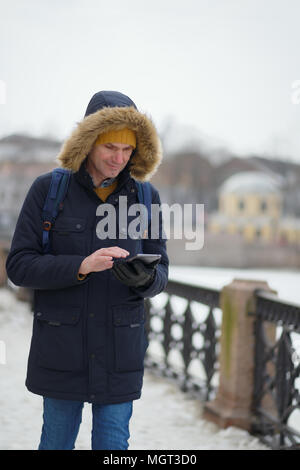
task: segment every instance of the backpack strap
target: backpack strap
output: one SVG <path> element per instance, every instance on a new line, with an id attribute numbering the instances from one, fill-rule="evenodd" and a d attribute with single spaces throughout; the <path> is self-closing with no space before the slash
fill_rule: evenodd
<path id="1" fill-rule="evenodd" d="M 141 213 L 141 230 L 143 234 L 147 234 L 149 229 L 149 225 L 151 221 L 151 213 L 152 193 L 151 186 L 149 182 L 141 182 L 135 181 L 136 184 L 138 192 L 138 199 L 140 204 L 144 204 L 147 210 L 147 218 L 146 220 L 145 213 Z"/>
<path id="2" fill-rule="evenodd" d="M 67 169 L 61 168 L 56 168 L 52 170 L 52 176 L 50 185 L 43 209 L 42 213 L 43 227 L 43 236 L 42 240 L 43 252 L 45 253 L 49 252 L 50 247 L 49 232 L 53 225 L 57 216 L 58 212 L 62 209 L 63 201 L 67 192 L 71 171 Z"/>

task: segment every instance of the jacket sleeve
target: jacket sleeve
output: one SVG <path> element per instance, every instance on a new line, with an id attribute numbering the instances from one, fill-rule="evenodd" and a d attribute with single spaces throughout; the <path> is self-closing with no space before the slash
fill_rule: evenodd
<path id="1" fill-rule="evenodd" d="M 88 281 L 89 275 L 82 280 L 77 277 L 79 268 L 85 256 L 79 255 L 61 255 L 43 254 L 42 249 L 42 210 L 50 182 L 51 176 L 50 172 L 50 177 L 46 179 L 45 175 L 41 175 L 34 181 L 27 194 L 23 204 L 18 218 L 9 253 L 6 262 L 6 269 L 8 277 L 15 285 L 35 289 L 57 289 L 79 285 Z"/>
<path id="2" fill-rule="evenodd" d="M 167 284 L 168 280 L 169 261 L 166 246 L 166 237 L 163 228 L 163 223 L 161 211 L 159 211 L 159 215 L 158 224 L 154 222 L 153 218 L 148 228 L 148 238 L 143 240 L 143 252 L 149 254 L 151 253 L 156 254 L 161 254 L 161 259 L 159 264 L 157 265 L 155 278 L 151 284 L 147 287 L 131 288 L 134 292 L 145 298 L 150 297 L 154 297 L 164 290 Z M 160 209 L 161 205 L 160 197 L 158 192 L 152 185 L 152 190 L 153 194 L 152 199 L 152 204 L 156 204 Z"/>

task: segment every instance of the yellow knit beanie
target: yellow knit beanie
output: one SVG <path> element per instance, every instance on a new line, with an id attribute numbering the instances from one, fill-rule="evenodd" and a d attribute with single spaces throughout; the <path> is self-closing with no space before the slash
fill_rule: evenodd
<path id="1" fill-rule="evenodd" d="M 125 144 L 130 145 L 135 148 L 136 148 L 136 136 L 135 132 L 128 128 L 123 128 L 119 130 L 114 130 L 103 133 L 99 135 L 95 143 L 97 145 L 98 144 L 113 143 L 121 143 Z"/>

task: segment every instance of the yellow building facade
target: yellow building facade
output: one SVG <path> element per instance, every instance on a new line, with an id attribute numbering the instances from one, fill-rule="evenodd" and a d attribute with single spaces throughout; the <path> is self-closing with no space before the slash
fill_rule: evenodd
<path id="1" fill-rule="evenodd" d="M 218 192 L 218 211 L 210 214 L 208 224 L 208 231 L 211 233 L 218 233 L 239 234 L 243 237 L 245 241 L 250 243 L 259 241 L 267 243 L 276 242 L 285 244 L 289 243 L 300 244 L 300 221 L 292 217 L 284 217 L 283 212 L 283 201 L 280 181 L 264 173 L 255 171 L 248 171 L 235 174 L 226 180 L 221 186 Z"/>

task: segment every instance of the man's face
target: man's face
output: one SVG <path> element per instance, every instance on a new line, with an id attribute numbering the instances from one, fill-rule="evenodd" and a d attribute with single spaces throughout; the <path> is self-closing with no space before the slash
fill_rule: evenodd
<path id="1" fill-rule="evenodd" d="M 99 144 L 95 145 L 89 154 L 88 159 L 88 166 L 91 167 L 98 177 L 100 179 L 112 178 L 117 176 L 125 167 L 130 158 L 134 148 L 130 145 L 118 143 L 108 143 L 106 144 Z"/>

